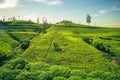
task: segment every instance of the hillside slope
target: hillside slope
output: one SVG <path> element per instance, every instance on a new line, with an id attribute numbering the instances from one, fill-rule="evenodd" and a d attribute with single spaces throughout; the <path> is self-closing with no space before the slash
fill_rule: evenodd
<path id="1" fill-rule="evenodd" d="M 24 59 L 28 60 L 30 62 L 38 62 L 40 61 L 45 62 L 51 65 L 61 65 L 66 67 L 70 67 L 72 69 L 76 69 L 85 72 L 90 73 L 88 72 L 96 71 L 113 72 L 120 72 L 119 67 L 116 63 L 112 63 L 107 53 L 105 53 L 96 49 L 96 48 L 90 45 L 83 41 L 83 39 L 84 37 L 97 38 L 100 36 L 109 36 L 119 31 L 107 28 L 103 28 L 91 27 L 92 28 L 86 27 L 52 27 L 48 29 L 46 34 L 41 34 L 33 39 L 32 41 L 31 39 L 31 44 L 29 47 L 23 54 Z M 112 34 L 110 33 L 113 32 Z"/>
<path id="2" fill-rule="evenodd" d="M 0 52 L 2 53 L 6 53 L 7 54 L 13 51 L 15 47 L 17 47 L 19 44 L 19 42 L 10 37 L 4 30 L 0 30 Z"/>
<path id="3" fill-rule="evenodd" d="M 108 28 L 104 28 L 88 26 L 81 25 L 61 26 L 62 25 L 52 26 L 45 31 L 42 29 L 42 25 L 28 22 L 29 21 L 14 21 L 12 22 L 2 22 L 2 24 L 0 27 L 0 59 L 0 80 L 120 80 L 120 64 L 119 66 L 120 58 L 120 47 L 120 38 L 119 33 L 120 35 L 120 29 Z"/>

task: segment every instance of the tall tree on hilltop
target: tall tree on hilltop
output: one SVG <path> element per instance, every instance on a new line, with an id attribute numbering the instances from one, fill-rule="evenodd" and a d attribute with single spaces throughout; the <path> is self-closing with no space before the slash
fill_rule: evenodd
<path id="1" fill-rule="evenodd" d="M 88 14 L 86 18 L 86 21 L 89 25 L 91 22 L 91 16 Z"/>
<path id="2" fill-rule="evenodd" d="M 5 20 L 5 16 L 3 16 L 3 23 Z"/>
<path id="3" fill-rule="evenodd" d="M 39 16 L 37 19 L 37 23 L 39 24 Z"/>

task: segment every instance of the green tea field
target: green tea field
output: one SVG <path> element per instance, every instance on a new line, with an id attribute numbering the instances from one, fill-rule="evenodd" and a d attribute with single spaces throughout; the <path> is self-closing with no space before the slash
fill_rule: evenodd
<path id="1" fill-rule="evenodd" d="M 32 22 L 24 21 L 13 21 L 8 22 L 1 22 L 0 25 L 0 80 L 120 80 L 120 28 L 110 28 L 104 27 L 90 26 L 79 24 L 67 25 L 69 26 L 55 24 L 57 25 L 49 25 L 47 28 L 43 29 L 43 25 L 41 24 L 37 24 Z"/>

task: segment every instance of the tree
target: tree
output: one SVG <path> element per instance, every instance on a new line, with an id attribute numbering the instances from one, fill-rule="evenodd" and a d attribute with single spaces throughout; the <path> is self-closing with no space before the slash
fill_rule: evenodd
<path id="1" fill-rule="evenodd" d="M 43 24 L 42 32 L 45 33 L 47 32 L 45 30 L 48 26 L 47 19 L 44 17 L 42 18 Z"/>
<path id="2" fill-rule="evenodd" d="M 17 20 L 15 19 L 17 18 L 13 17 L 13 21 Z"/>
<path id="3" fill-rule="evenodd" d="M 5 16 L 3 16 L 3 22 L 5 22 Z"/>
<path id="4" fill-rule="evenodd" d="M 88 14 L 86 18 L 87 23 L 90 24 L 91 22 L 91 16 Z"/>
<path id="5" fill-rule="evenodd" d="M 39 24 L 39 16 L 37 19 L 37 23 Z"/>

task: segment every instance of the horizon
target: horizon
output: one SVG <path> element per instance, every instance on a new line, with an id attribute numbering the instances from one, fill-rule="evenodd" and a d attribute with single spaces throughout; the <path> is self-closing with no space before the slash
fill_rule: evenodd
<path id="1" fill-rule="evenodd" d="M 118 0 L 84 0 L 76 0 L 72 1 L 64 0 L 1 0 L 0 3 L 0 20 L 5 16 L 6 18 L 13 17 L 13 16 L 16 17 L 21 16 L 21 19 L 25 20 L 29 20 L 30 19 L 35 22 L 37 22 L 37 18 L 39 17 L 40 18 L 40 22 L 42 22 L 42 18 L 45 17 L 47 18 L 48 22 L 54 23 L 59 22 L 63 20 L 68 20 L 77 23 L 83 24 L 87 24 L 86 21 L 86 16 L 87 14 L 91 15 L 92 19 L 90 20 L 92 21 L 91 25 L 98 26 L 115 27 L 120 27 L 120 1 Z"/>

